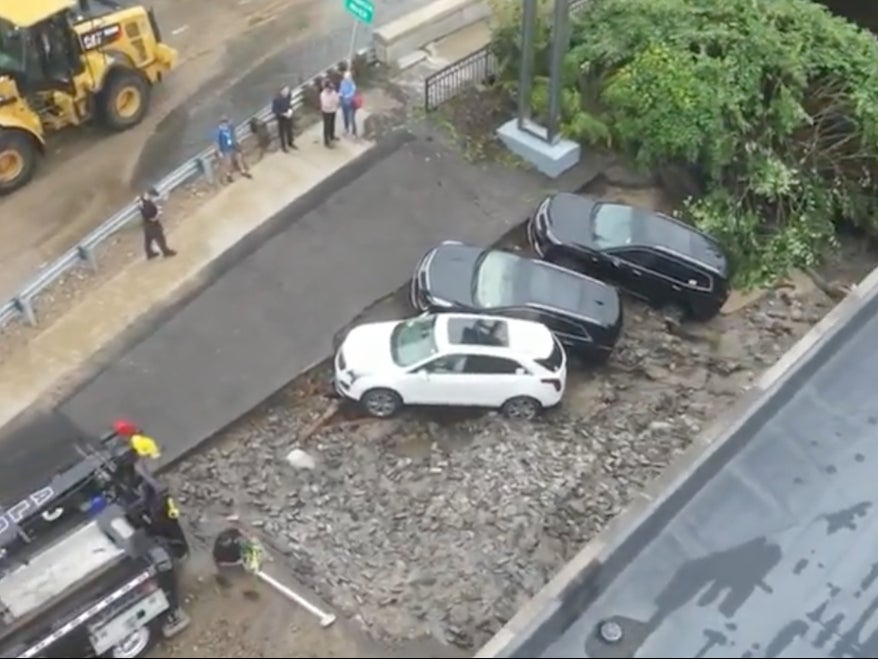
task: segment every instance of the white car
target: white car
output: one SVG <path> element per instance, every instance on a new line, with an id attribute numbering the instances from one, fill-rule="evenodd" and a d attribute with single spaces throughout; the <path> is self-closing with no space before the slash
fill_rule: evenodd
<path id="1" fill-rule="evenodd" d="M 544 325 L 531 321 L 474 314 L 441 313 L 424 315 L 406 320 L 370 323 L 355 327 L 346 336 L 336 354 L 334 385 L 340 396 L 359 402 L 373 416 L 386 419 L 397 413 L 403 405 L 444 405 L 498 408 L 509 418 L 532 419 L 544 409 L 560 403 L 566 384 L 566 355 L 562 346 Z"/>

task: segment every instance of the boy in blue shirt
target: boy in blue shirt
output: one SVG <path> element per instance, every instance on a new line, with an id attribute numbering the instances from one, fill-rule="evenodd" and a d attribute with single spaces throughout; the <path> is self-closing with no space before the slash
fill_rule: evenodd
<path id="1" fill-rule="evenodd" d="M 233 169 L 238 169 L 244 177 L 248 178 L 252 177 L 235 134 L 235 130 L 227 116 L 222 116 L 217 130 L 216 141 L 220 162 L 223 172 L 222 176 L 230 184 L 233 180 Z"/>

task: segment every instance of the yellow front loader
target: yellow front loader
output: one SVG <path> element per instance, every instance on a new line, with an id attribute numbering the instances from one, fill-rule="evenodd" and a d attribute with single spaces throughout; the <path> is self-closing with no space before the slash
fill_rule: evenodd
<path id="1" fill-rule="evenodd" d="M 48 133 L 94 121 L 111 131 L 122 131 L 140 123 L 148 110 L 151 89 L 177 64 L 177 52 L 163 42 L 153 12 L 140 5 L 124 6 L 112 0 L 0 0 L 0 195 L 8 194 L 27 184 L 34 174 Z"/>

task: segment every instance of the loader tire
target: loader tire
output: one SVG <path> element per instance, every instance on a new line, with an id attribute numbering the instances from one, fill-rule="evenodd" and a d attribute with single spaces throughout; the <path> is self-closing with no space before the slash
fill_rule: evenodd
<path id="1" fill-rule="evenodd" d="M 147 111 L 149 103 L 150 89 L 148 81 L 136 71 L 123 70 L 114 73 L 101 93 L 99 101 L 99 107 L 103 125 L 110 130 L 119 132 L 129 129 L 142 121 Z"/>
<path id="2" fill-rule="evenodd" d="M 36 169 L 39 149 L 33 137 L 21 130 L 7 129 L 0 128 L 0 196 L 9 194 L 25 186 L 32 178 Z"/>

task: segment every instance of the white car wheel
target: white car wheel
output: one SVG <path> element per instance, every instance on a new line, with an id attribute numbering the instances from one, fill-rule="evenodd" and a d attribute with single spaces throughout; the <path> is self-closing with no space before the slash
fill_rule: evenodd
<path id="1" fill-rule="evenodd" d="M 126 637 L 112 648 L 111 654 L 114 659 L 134 659 L 140 656 L 148 649 L 151 638 L 151 634 L 149 628 L 145 626 L 139 628 Z"/>
<path id="2" fill-rule="evenodd" d="M 529 421 L 534 419 L 542 412 L 542 405 L 536 399 L 526 396 L 520 396 L 508 400 L 502 405 L 501 412 L 508 418 L 516 420 Z"/>
<path id="3" fill-rule="evenodd" d="M 389 389 L 373 389 L 364 393 L 360 401 L 365 410 L 370 414 L 378 418 L 389 418 L 395 415 L 399 411 L 403 404 L 400 396 L 395 392 Z"/>

